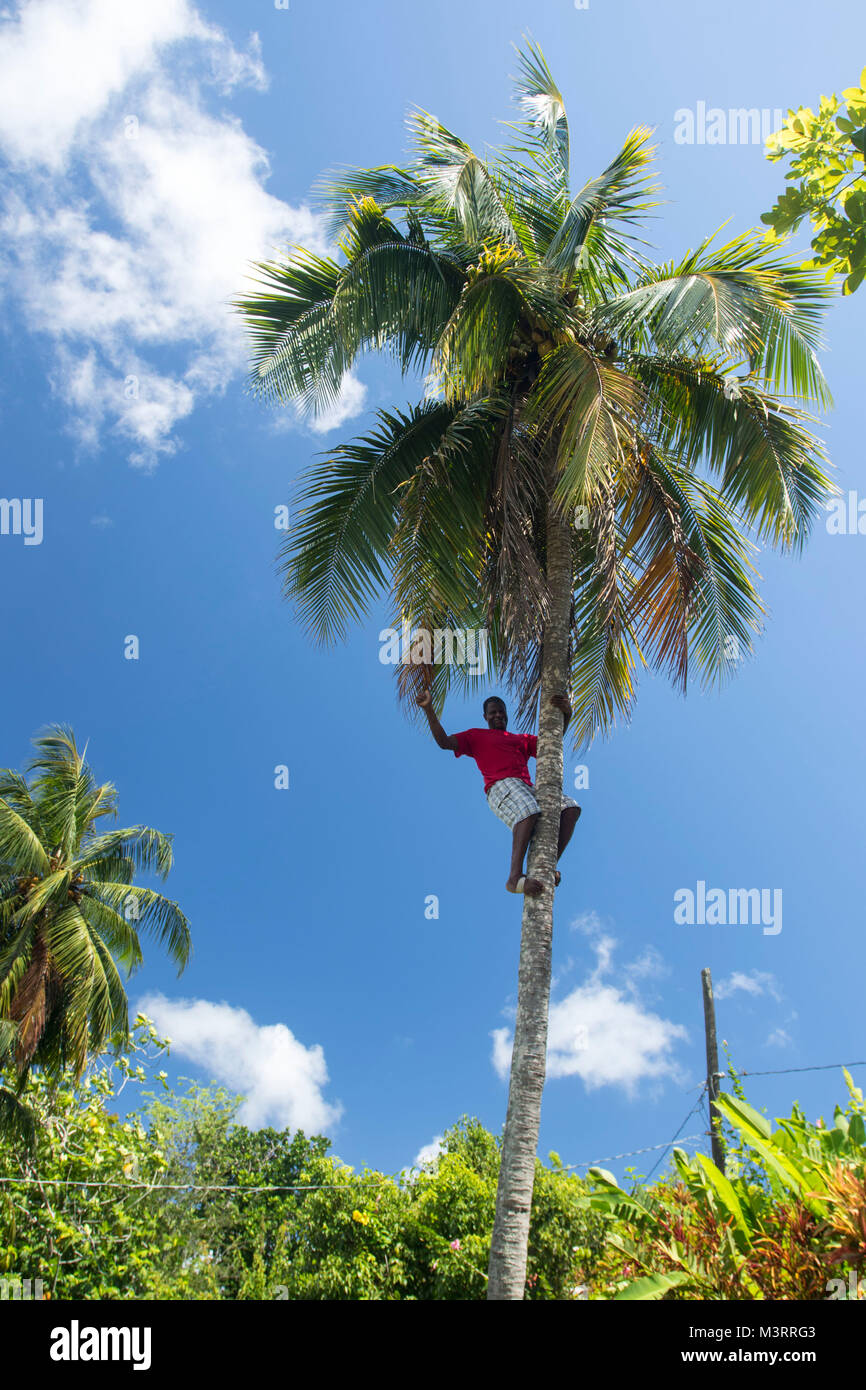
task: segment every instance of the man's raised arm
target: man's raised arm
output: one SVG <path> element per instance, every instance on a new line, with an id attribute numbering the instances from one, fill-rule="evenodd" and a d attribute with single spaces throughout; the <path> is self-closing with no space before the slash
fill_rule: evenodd
<path id="1" fill-rule="evenodd" d="M 455 751 L 457 747 L 457 738 L 446 734 L 439 721 L 433 709 L 432 702 L 432 697 L 429 691 L 426 691 L 418 697 L 416 702 L 423 710 L 427 718 L 432 735 L 440 748 L 447 751 Z"/>
<path id="2" fill-rule="evenodd" d="M 563 737 L 568 727 L 572 714 L 572 707 L 566 694 L 552 696 L 550 703 L 561 711 L 564 717 L 563 732 Z"/>

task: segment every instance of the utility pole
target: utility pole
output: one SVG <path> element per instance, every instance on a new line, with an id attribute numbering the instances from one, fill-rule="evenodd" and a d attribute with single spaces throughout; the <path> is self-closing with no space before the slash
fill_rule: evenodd
<path id="1" fill-rule="evenodd" d="M 707 1075 L 707 1090 L 708 1094 L 713 1162 L 723 1175 L 725 1171 L 724 1151 L 721 1137 L 720 1118 L 716 1104 L 719 1093 L 719 1071 L 714 1000 L 710 968 L 705 968 L 701 971 L 705 1030 Z"/>

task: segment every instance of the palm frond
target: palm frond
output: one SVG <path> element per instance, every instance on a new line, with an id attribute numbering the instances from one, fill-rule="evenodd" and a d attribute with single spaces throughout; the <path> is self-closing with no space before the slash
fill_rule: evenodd
<path id="1" fill-rule="evenodd" d="M 108 865 L 126 874 L 130 866 L 144 872 L 153 872 L 164 880 L 171 870 L 173 861 L 173 836 L 145 826 L 133 826 L 86 838 L 79 856 L 69 865 L 73 872 L 88 876 L 98 868 L 102 870 L 99 876 L 103 878 L 110 877 L 105 871 Z"/>
<path id="2" fill-rule="evenodd" d="M 713 472 L 722 472 L 721 489 L 728 503 L 742 513 L 757 532 L 777 546 L 801 549 L 827 500 L 836 490 L 823 466 L 827 463 L 825 450 L 803 423 L 809 417 L 753 388 L 742 387 L 737 403 L 735 428 L 731 433 L 730 447 L 725 456 L 708 455 L 708 464 Z"/>
<path id="3" fill-rule="evenodd" d="M 49 858 L 39 834 L 9 800 L 0 797 L 0 859 L 22 875 L 45 872 L 48 868 Z"/>
<path id="4" fill-rule="evenodd" d="M 642 126 L 631 133 L 617 156 L 601 174 L 587 182 L 571 202 L 544 255 L 544 262 L 559 273 L 587 283 L 594 297 L 599 297 L 607 288 L 618 289 L 627 283 L 627 270 L 643 264 L 630 247 L 631 234 L 624 230 L 640 221 L 655 204 L 650 197 L 656 190 L 656 184 L 645 174 L 654 152 L 649 144 L 651 132 Z"/>
<path id="5" fill-rule="evenodd" d="M 613 364 L 580 342 L 568 342 L 553 350 L 547 357 L 524 412 L 524 418 L 539 427 L 544 426 L 557 436 L 561 476 L 557 488 L 557 499 L 564 512 L 580 505 L 590 505 L 606 489 L 612 472 L 616 469 L 640 412 L 642 399 L 639 384 Z"/>
<path id="6" fill-rule="evenodd" d="M 555 193 L 562 197 L 567 196 L 570 166 L 569 128 L 564 100 L 554 80 L 541 49 L 530 38 L 525 38 L 523 49 L 517 48 L 519 72 L 512 78 L 516 99 L 522 113 L 522 122 L 511 125 L 523 134 L 524 140 L 518 148 L 531 154 L 541 166 L 548 177 Z"/>
<path id="7" fill-rule="evenodd" d="M 621 508 L 622 549 L 639 571 L 627 606 L 626 621 L 635 626 L 647 663 L 670 674 L 673 685 L 685 692 L 688 673 L 690 617 L 702 561 L 687 541 L 678 499 L 665 484 L 664 476 L 649 466 L 650 450 L 648 443 L 642 441 L 633 457 L 634 480 Z"/>
<path id="8" fill-rule="evenodd" d="M 21 923 L 36 919 L 48 909 L 61 907 L 66 902 L 72 880 L 72 873 L 66 868 L 44 875 L 38 883 L 31 889 L 17 915 Z"/>
<path id="9" fill-rule="evenodd" d="M 401 618 L 424 627 L 435 614 L 437 626 L 442 626 L 446 618 L 480 608 L 479 580 L 485 560 L 485 517 L 488 469 L 491 451 L 505 424 L 508 403 L 500 396 L 473 401 L 443 422 L 440 437 L 422 464 L 399 490 L 400 510 L 391 545 L 394 557 L 392 591 Z"/>
<path id="10" fill-rule="evenodd" d="M 116 1046 L 121 1045 L 127 1040 L 129 1032 L 128 1003 L 125 988 L 110 950 L 98 934 L 92 937 L 95 953 L 97 987 L 92 992 L 90 1011 L 90 1026 L 89 1049 L 92 1053 L 99 1052 L 108 1040 L 112 1040 Z"/>
<path id="11" fill-rule="evenodd" d="M 653 451 L 646 464 L 662 482 L 666 491 L 676 500 L 686 543 L 702 562 L 696 576 L 689 618 L 690 650 L 705 681 L 725 679 L 737 669 L 737 662 L 751 653 L 764 610 L 754 584 L 756 573 L 751 563 L 757 549 L 737 526 L 736 516 L 724 494 L 676 460 Z"/>
<path id="12" fill-rule="evenodd" d="M 64 726 L 53 726 L 32 740 L 37 752 L 28 765 L 28 770 L 36 774 L 31 783 L 31 791 L 39 806 L 40 819 L 50 847 L 68 857 L 75 853 L 83 829 L 85 805 L 97 797 L 96 785 L 92 774 L 76 744 L 73 732 Z M 114 788 L 106 788 L 109 796 Z"/>
<path id="13" fill-rule="evenodd" d="M 399 507 L 399 489 L 438 447 L 456 409 L 444 403 L 432 401 L 404 412 L 378 412 L 378 429 L 338 448 L 324 462 L 307 474 L 299 499 L 301 519 L 287 537 L 280 561 L 286 596 L 297 599 L 301 620 L 320 641 L 333 642 L 344 635 L 348 622 L 367 612 L 372 599 L 384 589 L 391 562 L 390 547 Z"/>
<path id="14" fill-rule="evenodd" d="M 702 357 L 713 351 L 732 364 L 747 358 L 754 374 L 765 377 L 770 386 L 829 405 L 830 397 L 818 361 L 820 306 L 832 291 L 816 276 L 775 258 L 755 233 L 747 233 L 711 251 L 712 235 L 678 264 L 671 263 L 645 272 L 635 287 L 594 308 L 593 321 L 597 327 L 616 334 L 635 350 Z"/>
<path id="15" fill-rule="evenodd" d="M 553 279 L 528 266 L 518 250 L 501 246 L 481 253 L 471 269 L 460 298 L 440 336 L 432 363 L 431 377 L 443 390 L 447 400 L 456 401 L 489 394 L 497 388 L 509 368 L 518 326 L 541 319 L 548 323 L 562 312 Z"/>
<path id="16" fill-rule="evenodd" d="M 314 185 L 314 196 L 324 209 L 326 233 L 338 242 L 345 233 L 354 208 L 362 199 L 371 198 L 386 212 L 404 211 L 423 201 L 423 193 L 410 171 L 394 165 L 369 168 L 352 168 L 326 175 Z"/>
<path id="17" fill-rule="evenodd" d="M 306 402 L 315 394 L 323 402 L 335 402 L 353 357 L 350 348 L 343 344 L 333 329 L 332 310 L 342 271 L 338 263 L 297 246 L 290 261 L 255 263 L 256 281 L 265 289 L 234 300 L 234 307 L 244 314 L 250 340 L 252 364 L 249 389 L 271 401 L 285 401 L 297 396 Z"/>
<path id="18" fill-rule="evenodd" d="M 627 366 L 646 388 L 646 419 L 661 450 L 693 468 L 702 463 L 722 480 L 722 490 L 761 536 L 775 545 L 802 547 L 825 502 L 836 491 L 825 469 L 827 462 L 822 444 L 807 427 L 812 418 L 804 412 L 778 400 L 749 379 L 737 380 L 723 373 L 723 364 L 710 359 L 690 359 L 681 355 L 635 356 Z"/>
<path id="19" fill-rule="evenodd" d="M 110 905 L 90 887 L 80 899 L 79 908 L 82 916 L 92 930 L 91 935 L 94 939 L 98 935 L 130 974 L 142 964 L 143 956 L 137 932 L 121 911 Z M 127 901 L 124 895 L 123 906 L 124 912 L 135 908 L 134 899 Z"/>
<path id="20" fill-rule="evenodd" d="M 445 254 L 437 254 L 428 246 L 403 239 L 384 242 L 364 248 L 344 269 L 334 301 L 331 327 L 345 346 L 349 362 L 365 347 L 391 351 L 405 373 L 411 367 L 421 368 L 434 349 L 458 301 L 465 280 L 462 268 Z"/>
<path id="21" fill-rule="evenodd" d="M 597 495 L 592 507 L 586 509 L 586 524 L 575 529 L 574 537 L 575 588 L 572 623 L 572 722 L 570 727 L 575 746 L 583 748 L 600 734 L 610 734 L 618 718 L 629 719 L 636 694 L 636 669 L 646 663 L 636 635 L 629 622 L 629 608 L 640 576 L 625 548 L 615 480 L 610 478 L 605 489 Z"/>
<path id="22" fill-rule="evenodd" d="M 493 177 L 485 164 L 465 142 L 445 127 L 431 114 L 419 109 L 411 114 L 408 122 L 416 157 L 411 171 L 416 184 L 424 191 L 424 207 L 452 220 L 465 244 L 473 246 L 492 242 L 519 246 L 519 238 Z"/>
<path id="23" fill-rule="evenodd" d="M 575 606 L 576 639 L 574 643 L 571 670 L 571 699 L 573 711 L 570 733 L 576 749 L 586 748 L 598 735 L 611 733 L 618 719 L 629 720 L 636 695 L 636 671 L 644 662 L 639 646 L 632 633 L 620 624 L 602 621 L 604 591 L 609 579 L 604 569 L 600 568 L 591 573 L 579 586 Z"/>
<path id="24" fill-rule="evenodd" d="M 188 921 L 177 904 L 150 889 L 137 885 L 117 884 L 91 879 L 88 886 L 89 896 L 102 902 L 119 915 L 128 910 L 136 932 L 146 932 L 154 936 L 166 950 L 181 972 L 188 962 L 191 950 L 191 944 Z"/>
<path id="25" fill-rule="evenodd" d="M 8 769 L 0 769 L 0 797 L 19 814 L 40 841 L 44 842 L 44 829 L 40 821 L 38 805 L 34 799 L 25 777 L 18 770 Z M 2 853 L 0 853 L 0 862 L 2 862 Z"/>
<path id="26" fill-rule="evenodd" d="M 8 933 L 3 949 L 0 953 L 0 1010 L 5 1017 L 19 983 L 28 966 L 36 935 L 36 929 L 32 920 L 24 923 L 16 923 L 14 931 Z"/>

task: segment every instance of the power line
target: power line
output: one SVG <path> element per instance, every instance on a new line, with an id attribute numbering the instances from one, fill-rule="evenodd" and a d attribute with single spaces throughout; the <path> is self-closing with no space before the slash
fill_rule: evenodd
<path id="1" fill-rule="evenodd" d="M 267 1185 L 143 1183 L 136 1180 L 77 1180 L 34 1176 L 0 1177 L 0 1184 L 9 1186 L 20 1185 L 38 1185 L 83 1188 L 107 1188 L 144 1192 L 165 1191 L 259 1193 L 299 1192 L 385 1186 L 390 1182 L 397 1182 L 405 1170 L 398 1175 L 389 1175 L 377 1180 L 352 1179 L 344 1183 Z M 703 1133 L 681 1137 L 681 1133 L 690 1118 L 700 1107 L 707 1084 L 705 1080 L 700 1086 L 700 1094 L 671 1141 L 594 1160 L 588 1163 L 563 1165 L 564 1170 L 586 1169 L 602 1164 L 674 1147 L 679 1139 L 684 1144 L 707 1136 Z M 865 1060 L 772 1070 L 748 1071 L 729 1070 L 717 1074 L 733 1077 L 781 1075 L 866 1066 Z M 644 1180 L 648 1182 L 661 1161 L 661 1155 Z"/>
<path id="2" fill-rule="evenodd" d="M 345 1183 L 278 1185 L 237 1185 L 154 1183 L 150 1184 L 133 1180 L 79 1180 L 44 1177 L 0 1177 L 0 1185 L 28 1185 L 61 1186 L 81 1188 L 106 1188 L 141 1191 L 169 1191 L 254 1193 L 334 1190 L 363 1187 L 381 1187 L 390 1182 L 396 1182 L 401 1174 L 376 1180 L 351 1180 Z M 589 1167 L 671 1147 L 677 1140 L 679 1133 L 671 1143 L 660 1144 L 597 1159 L 586 1163 L 563 1165 L 565 1171 Z M 705 1137 L 702 1133 L 683 1137 L 683 1143 Z"/>
<path id="3" fill-rule="evenodd" d="M 679 1127 L 673 1139 L 669 1145 L 663 1146 L 668 1148 L 673 1147 L 692 1115 L 700 1108 L 704 1093 L 707 1087 L 706 1081 L 695 1103 L 692 1107 Z M 650 1172 L 644 1180 L 647 1184 L 661 1161 L 661 1154 Z"/>
<path id="4" fill-rule="evenodd" d="M 735 1077 L 780 1075 L 815 1071 L 832 1070 L 843 1067 L 848 1068 L 866 1066 L 866 1061 L 859 1061 L 855 1062 L 842 1062 L 815 1066 L 797 1067 L 784 1069 L 760 1071 L 730 1071 L 721 1074 Z"/>
<path id="5" fill-rule="evenodd" d="M 214 1191 L 244 1193 L 312 1191 L 330 1189 L 369 1187 L 380 1187 L 396 1179 L 387 1177 L 377 1180 L 354 1180 L 342 1183 L 280 1185 L 236 1185 L 155 1183 L 151 1184 L 130 1180 L 77 1180 L 46 1177 L 0 1177 L 0 1183 L 7 1185 L 43 1185 L 47 1187 L 58 1186 L 85 1188 L 118 1188 L 126 1190 L 147 1191 L 188 1191 L 205 1192 Z"/>
<path id="6" fill-rule="evenodd" d="M 364 1180 L 356 1179 L 341 1183 L 278 1185 L 265 1185 L 146 1183 L 135 1180 L 79 1180 L 32 1176 L 0 1177 L 0 1185 L 29 1185 L 60 1186 L 80 1188 L 106 1188 L 141 1191 L 233 1192 L 242 1194 L 334 1190 L 364 1187 L 381 1187 L 390 1182 L 396 1182 L 401 1174 L 376 1180 Z M 562 1165 L 565 1171 L 590 1167 L 672 1147 L 680 1137 L 679 1131 L 672 1141 L 614 1155 L 579 1164 Z M 682 1137 L 682 1143 L 694 1141 L 706 1136 L 702 1133 Z"/>
<path id="7" fill-rule="evenodd" d="M 673 1148 L 678 1140 L 683 1143 L 706 1137 L 705 1133 L 680 1138 L 681 1132 L 692 1115 L 699 1109 L 708 1084 L 704 1080 L 700 1086 L 700 1093 L 695 1103 L 684 1119 L 673 1139 L 667 1143 L 646 1147 L 596 1160 L 591 1164 L 574 1164 L 564 1165 L 566 1169 L 587 1168 L 606 1162 L 612 1162 L 650 1152 Z M 866 1060 L 856 1062 L 843 1062 L 813 1066 L 762 1071 L 734 1071 L 718 1072 L 719 1076 L 735 1077 L 790 1074 L 803 1072 L 828 1070 L 844 1067 L 866 1066 Z M 659 1159 L 644 1181 L 648 1182 L 658 1165 Z"/>
<path id="8" fill-rule="evenodd" d="M 673 1139 L 667 1143 L 650 1146 L 596 1160 L 592 1163 L 572 1164 L 564 1165 L 566 1170 L 592 1167 L 602 1163 L 615 1161 L 674 1147 L 678 1140 L 683 1143 L 706 1137 L 706 1133 L 681 1137 L 681 1132 L 690 1118 L 700 1107 L 707 1084 L 706 1080 L 700 1084 L 700 1093 L 695 1103 L 684 1119 Z M 778 1075 L 827 1070 L 846 1067 L 866 1066 L 866 1060 L 856 1062 L 843 1062 L 813 1066 L 762 1071 L 733 1071 L 719 1072 L 718 1076 L 728 1076 L 736 1078 L 747 1076 Z M 648 1182 L 658 1165 L 659 1159 L 644 1181 Z"/>
<path id="9" fill-rule="evenodd" d="M 571 1164 L 563 1166 L 567 1170 L 578 1168 L 590 1168 L 606 1162 L 611 1162 L 647 1153 L 670 1148 L 677 1142 L 678 1134 L 673 1141 L 651 1146 L 595 1160 L 591 1163 Z M 685 1143 L 705 1137 L 705 1131 L 701 1133 L 682 1137 L 681 1142 Z"/>

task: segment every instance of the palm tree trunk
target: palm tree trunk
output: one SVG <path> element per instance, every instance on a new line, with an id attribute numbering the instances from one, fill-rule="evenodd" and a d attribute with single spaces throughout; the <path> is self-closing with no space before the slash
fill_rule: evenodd
<path id="1" fill-rule="evenodd" d="M 571 534 L 568 525 L 547 503 L 547 575 L 549 606 L 544 629 L 536 785 L 541 815 L 530 850 L 527 872 L 547 885 L 541 896 L 525 898 L 523 909 L 518 996 L 507 1113 L 498 1184 L 496 1210 L 490 1257 L 487 1298 L 491 1300 L 523 1300 L 543 1086 L 545 1079 L 553 929 L 553 882 L 557 851 L 563 775 L 563 714 L 550 703 L 552 696 L 569 691 L 569 630 L 573 589 Z M 552 493 L 552 466 L 547 485 Z"/>

